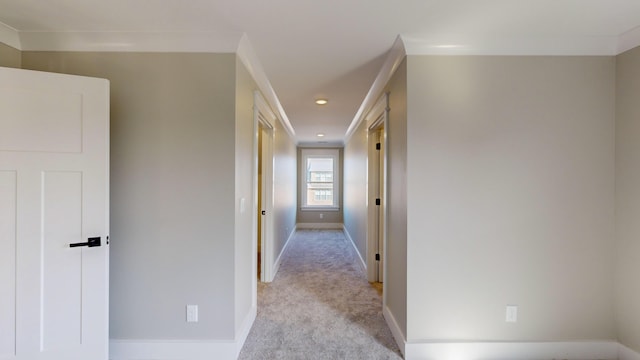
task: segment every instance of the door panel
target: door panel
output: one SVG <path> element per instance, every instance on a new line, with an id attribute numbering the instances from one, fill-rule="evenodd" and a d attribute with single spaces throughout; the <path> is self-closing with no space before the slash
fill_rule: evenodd
<path id="1" fill-rule="evenodd" d="M 41 296 L 42 320 L 42 350 L 46 351 L 76 347 L 81 345 L 81 315 L 82 304 L 81 289 L 82 263 L 82 249 L 70 248 L 69 243 L 82 243 L 82 172 L 44 172 L 42 178 L 42 252 L 42 292 Z"/>
<path id="2" fill-rule="evenodd" d="M 0 121 L 0 150 L 15 151 L 81 152 L 82 142 L 82 98 L 81 94 L 61 92 L 53 88 L 47 91 L 18 88 L 0 88 L 0 118 L 4 120 Z"/>
<path id="3" fill-rule="evenodd" d="M 0 254 L 2 273 L 0 277 L 0 294 L 14 293 L 13 300 L 0 299 L 0 336 L 0 360 L 106 360 L 108 356 L 108 227 L 109 88 L 107 80 L 14 69 L 0 68 L 0 216 Z M 102 247 L 69 247 L 73 243 L 85 243 L 89 237 L 102 237 Z M 4 319 L 14 316 L 13 326 L 5 325 Z M 4 268 L 10 269 L 12 264 L 14 271 L 5 276 Z"/>

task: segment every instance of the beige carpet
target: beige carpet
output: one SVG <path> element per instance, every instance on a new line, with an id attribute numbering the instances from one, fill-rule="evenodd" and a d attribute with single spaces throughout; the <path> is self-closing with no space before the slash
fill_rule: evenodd
<path id="1" fill-rule="evenodd" d="M 270 359 L 402 359 L 401 355 L 383 318 L 381 308 L 381 296 L 374 286 L 368 283 L 352 247 L 341 230 L 301 230 L 294 235 L 283 257 L 280 269 L 274 281 L 269 284 L 258 284 L 258 311 L 257 318 L 246 341 L 239 358 L 245 360 Z"/>

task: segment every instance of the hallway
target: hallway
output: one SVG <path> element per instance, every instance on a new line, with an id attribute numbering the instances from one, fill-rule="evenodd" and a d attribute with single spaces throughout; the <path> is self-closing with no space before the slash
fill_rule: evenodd
<path id="1" fill-rule="evenodd" d="M 341 230 L 298 230 L 290 242 L 278 273 L 272 284 L 258 283 L 258 315 L 240 355 L 240 360 L 275 359 L 402 359 L 400 353 L 382 315 L 381 304 L 381 295 L 375 287 L 368 283 L 352 247 Z"/>

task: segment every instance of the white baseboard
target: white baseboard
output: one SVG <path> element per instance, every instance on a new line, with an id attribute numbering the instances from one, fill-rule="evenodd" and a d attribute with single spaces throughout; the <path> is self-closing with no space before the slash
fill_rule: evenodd
<path id="1" fill-rule="evenodd" d="M 285 245 L 284 245 L 282 250 L 278 256 L 275 262 L 273 267 L 272 276 L 267 282 L 272 282 L 276 275 L 278 271 L 281 264 L 283 254 L 284 254 L 289 244 L 297 229 L 297 225 L 294 225 L 294 226 L 287 239 Z"/>
<path id="2" fill-rule="evenodd" d="M 640 354 L 621 344 L 619 344 L 618 351 L 618 360 L 640 360 Z"/>
<path id="3" fill-rule="evenodd" d="M 402 354 L 405 355 L 406 360 L 410 359 L 406 356 L 405 350 L 406 352 L 406 339 L 395 318 L 389 309 L 385 304 L 383 307 L 383 316 Z"/>
<path id="4" fill-rule="evenodd" d="M 343 224 L 343 231 L 349 241 L 353 247 L 357 255 L 360 260 L 360 264 L 362 268 L 365 273 L 367 272 L 367 268 L 366 263 L 363 259 L 355 243 L 347 229 Z"/>
<path id="5" fill-rule="evenodd" d="M 231 340 L 226 341 L 168 340 L 118 340 L 112 339 L 109 346 L 110 352 L 109 360 L 138 360 L 142 359 L 149 360 L 209 360 L 213 359 L 226 360 L 233 360 L 237 359 L 237 346 L 235 341 Z"/>
<path id="6" fill-rule="evenodd" d="M 343 224 L 341 223 L 296 223 L 297 229 L 341 229 L 343 228 Z"/>
<path id="7" fill-rule="evenodd" d="M 257 307 L 253 306 L 250 310 L 246 316 L 244 320 L 241 328 L 239 332 L 236 336 L 236 342 L 235 340 L 236 348 L 236 359 L 240 353 L 245 342 L 249 334 L 257 315 Z"/>
<path id="8" fill-rule="evenodd" d="M 583 342 L 508 342 L 466 342 L 436 343 L 428 342 L 418 343 L 410 342 L 406 344 L 404 356 L 406 360 L 488 359 L 495 360 L 552 360 L 556 359 L 571 360 L 618 360 L 618 343 L 613 341 L 585 341 Z"/>

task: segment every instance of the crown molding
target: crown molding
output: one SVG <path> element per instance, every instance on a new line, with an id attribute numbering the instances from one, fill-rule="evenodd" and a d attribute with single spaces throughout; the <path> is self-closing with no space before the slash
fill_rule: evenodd
<path id="1" fill-rule="evenodd" d="M 632 29 L 624 33 L 619 37 L 618 48 L 618 54 L 625 52 L 634 48 L 640 45 L 640 26 Z"/>
<path id="2" fill-rule="evenodd" d="M 220 53 L 234 53 L 243 34 L 239 33 L 228 33 L 222 34 L 214 32 L 173 32 L 169 33 L 151 32 L 18 32 L 22 51 L 64 51 L 93 52 L 197 52 Z"/>
<path id="3" fill-rule="evenodd" d="M 396 38 L 396 39 L 392 47 L 389 51 L 386 59 L 381 69 L 364 99 L 346 132 L 343 143 L 346 145 L 364 118 L 375 105 L 378 99 L 383 92 L 385 87 L 407 54 L 404 42 L 400 36 Z"/>
<path id="4" fill-rule="evenodd" d="M 266 74 L 263 69 L 261 64 L 246 34 L 243 34 L 235 51 L 238 57 L 248 70 L 257 84 L 260 91 L 271 109 L 275 110 L 276 116 L 279 120 L 294 143 L 295 141 L 295 132 Z"/>
<path id="5" fill-rule="evenodd" d="M 463 37 L 451 34 L 445 35 L 427 36 L 407 34 L 401 36 L 408 55 L 491 55 L 514 56 L 613 56 L 618 54 L 619 36 L 596 36 L 588 37 L 582 36 L 566 37 L 494 36 Z"/>
<path id="6" fill-rule="evenodd" d="M 0 23 L 0 42 L 19 50 L 22 50 L 19 32 L 15 29 L 1 22 Z"/>

